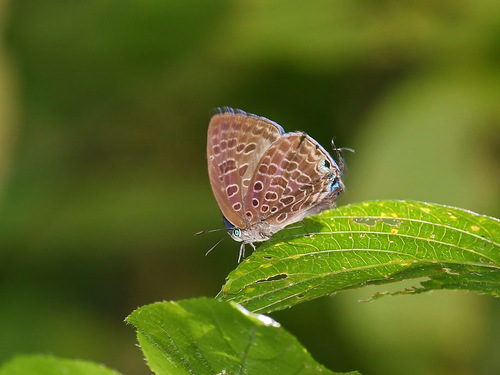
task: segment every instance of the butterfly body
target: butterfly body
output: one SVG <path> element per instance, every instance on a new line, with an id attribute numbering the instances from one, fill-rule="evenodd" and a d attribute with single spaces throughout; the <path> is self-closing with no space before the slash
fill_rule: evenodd
<path id="1" fill-rule="evenodd" d="M 344 188 L 341 178 L 342 170 L 324 148 L 304 132 L 294 132 L 286 133 L 280 125 L 268 119 L 225 107 L 212 116 L 208 129 L 207 146 L 208 171 L 212 190 L 223 215 L 230 235 L 234 240 L 242 242 L 240 250 L 240 259 L 244 250 L 244 245 L 267 240 L 275 233 L 288 225 L 299 221 L 308 216 L 319 213 L 335 205 L 335 201 Z"/>

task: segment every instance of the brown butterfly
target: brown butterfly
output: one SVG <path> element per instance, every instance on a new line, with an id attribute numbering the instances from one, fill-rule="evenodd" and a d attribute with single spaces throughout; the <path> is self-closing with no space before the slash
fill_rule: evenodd
<path id="1" fill-rule="evenodd" d="M 317 214 L 335 205 L 335 201 L 344 188 L 341 178 L 344 167 L 338 148 L 339 166 L 325 149 L 308 135 L 302 132 L 285 133 L 284 129 L 274 121 L 238 110 L 225 107 L 218 109 L 209 122 L 207 141 L 208 172 L 212 190 L 221 211 L 230 235 L 234 240 L 242 242 L 239 255 L 239 261 L 243 258 L 245 244 L 249 244 L 255 249 L 253 243 L 267 240 L 276 232 L 288 225 L 297 222 L 310 215 Z"/>

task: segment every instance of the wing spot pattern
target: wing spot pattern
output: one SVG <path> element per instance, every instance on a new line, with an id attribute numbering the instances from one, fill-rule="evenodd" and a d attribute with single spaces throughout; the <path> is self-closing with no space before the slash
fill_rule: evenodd
<path id="1" fill-rule="evenodd" d="M 272 201 L 276 201 L 278 199 L 278 195 L 274 192 L 267 192 L 265 195 L 266 200 Z"/>
<path id="2" fill-rule="evenodd" d="M 239 189 L 238 185 L 234 184 L 231 184 L 233 185 L 229 185 L 226 189 L 226 192 L 229 198 L 230 197 L 231 197 L 238 193 Z"/>
<path id="3" fill-rule="evenodd" d="M 253 190 L 256 192 L 258 192 L 262 190 L 263 188 L 264 187 L 262 182 L 258 181 L 254 183 Z"/>
<path id="4" fill-rule="evenodd" d="M 253 152 L 254 152 L 257 147 L 258 146 L 254 143 L 251 143 L 247 145 L 244 150 L 244 154 L 248 155 L 249 154 Z"/>

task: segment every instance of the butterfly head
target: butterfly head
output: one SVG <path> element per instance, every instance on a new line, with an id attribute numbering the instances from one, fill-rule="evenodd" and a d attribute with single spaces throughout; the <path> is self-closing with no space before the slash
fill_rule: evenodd
<path id="1" fill-rule="evenodd" d="M 231 238 L 236 241 L 245 243 L 249 243 L 265 241 L 271 237 L 272 233 L 268 233 L 270 228 L 267 224 L 261 223 L 255 224 L 248 228 L 239 228 L 234 225 L 230 222 L 223 216 L 223 221 Z"/>
<path id="2" fill-rule="evenodd" d="M 241 242 L 242 240 L 243 242 L 242 235 L 242 231 L 241 229 L 236 227 L 223 216 L 223 221 L 228 231 L 228 233 L 231 237 L 233 240 Z"/>

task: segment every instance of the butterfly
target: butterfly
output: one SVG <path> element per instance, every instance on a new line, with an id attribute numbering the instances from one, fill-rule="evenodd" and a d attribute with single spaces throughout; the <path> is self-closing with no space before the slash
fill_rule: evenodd
<path id="1" fill-rule="evenodd" d="M 223 220 L 230 235 L 234 240 L 241 242 L 238 263 L 244 258 L 245 245 L 249 244 L 255 249 L 254 243 L 268 240 L 272 235 L 290 224 L 300 221 L 305 217 L 319 213 L 334 206 L 337 198 L 345 188 L 341 178 L 345 167 L 337 147 L 338 165 L 321 145 L 304 132 L 294 132 L 286 133 L 280 125 L 266 118 L 227 107 L 217 108 L 209 123 L 207 139 L 207 151 L 208 171 L 211 188 L 223 216 Z"/>

